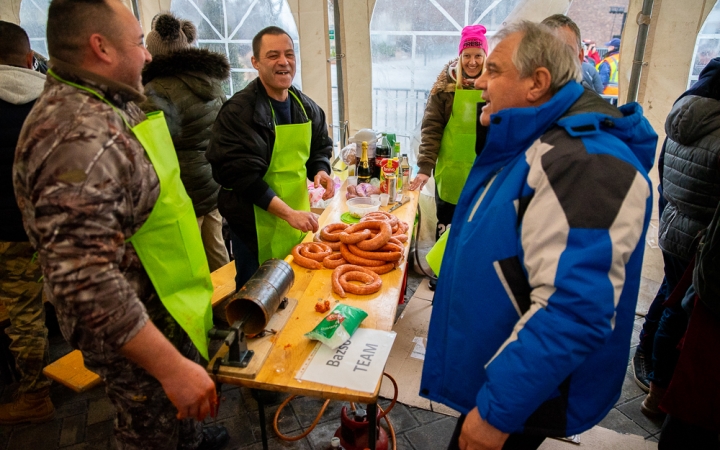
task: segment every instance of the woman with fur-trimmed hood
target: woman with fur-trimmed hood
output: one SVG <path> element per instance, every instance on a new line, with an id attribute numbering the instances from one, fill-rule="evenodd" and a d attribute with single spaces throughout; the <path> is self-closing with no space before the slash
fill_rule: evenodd
<path id="1" fill-rule="evenodd" d="M 204 154 L 210 139 L 212 125 L 226 98 L 221 84 L 230 77 L 230 65 L 225 55 L 193 47 L 197 34 L 197 29 L 191 22 L 179 19 L 169 13 L 161 13 L 153 19 L 152 28 L 146 39 L 146 46 L 154 59 L 143 70 L 143 81 L 147 100 L 140 105 L 145 112 L 163 110 L 179 161 L 181 179 L 193 203 L 210 269 L 214 271 L 230 261 L 222 236 L 222 218 L 218 212 L 217 199 L 220 186 L 213 180 L 211 167 Z"/>
<path id="2" fill-rule="evenodd" d="M 485 27 L 481 25 L 474 25 L 463 28 L 459 48 L 459 57 L 451 61 L 443 68 L 431 90 L 422 122 L 418 162 L 419 170 L 418 174 L 411 184 L 410 189 L 414 190 L 425 186 L 433 170 L 436 184 L 436 202 L 438 223 L 436 231 L 436 239 L 442 234 L 450 223 L 459 197 L 475 158 L 476 129 L 479 125 L 477 118 L 477 103 L 482 102 L 482 91 L 475 90 L 474 82 L 482 73 L 488 50 Z"/>

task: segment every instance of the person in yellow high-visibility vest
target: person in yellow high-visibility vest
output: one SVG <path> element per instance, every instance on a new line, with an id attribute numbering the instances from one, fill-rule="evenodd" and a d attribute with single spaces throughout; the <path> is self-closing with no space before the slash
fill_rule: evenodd
<path id="1" fill-rule="evenodd" d="M 604 88 L 603 94 L 608 95 L 618 95 L 618 84 L 619 52 L 620 44 L 621 42 L 619 38 L 615 38 L 605 44 L 607 45 L 608 51 L 604 58 L 597 66 Z"/>

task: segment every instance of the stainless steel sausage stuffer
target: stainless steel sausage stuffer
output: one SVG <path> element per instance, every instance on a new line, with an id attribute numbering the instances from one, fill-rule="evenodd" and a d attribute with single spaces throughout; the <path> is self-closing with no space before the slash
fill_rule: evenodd
<path id="1" fill-rule="evenodd" d="M 254 336 L 263 333 L 271 317 L 280 309 L 284 309 L 288 303 L 286 295 L 294 283 L 294 273 L 291 267 L 287 262 L 277 259 L 270 259 L 262 264 L 246 284 L 232 296 L 226 307 L 226 318 L 231 327 L 227 328 L 214 327 L 207 333 L 210 340 L 224 340 L 223 345 L 228 347 L 226 354 L 221 358 L 216 359 L 213 368 L 215 374 L 221 365 L 233 367 L 246 368 L 255 353 L 247 348 L 247 336 Z"/>

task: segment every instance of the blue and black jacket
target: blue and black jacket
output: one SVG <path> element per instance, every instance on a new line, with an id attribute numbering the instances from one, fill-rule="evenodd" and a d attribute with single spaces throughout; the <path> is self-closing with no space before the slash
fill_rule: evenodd
<path id="1" fill-rule="evenodd" d="M 653 163 L 657 137 L 636 103 L 616 109 L 572 80 L 540 107 L 507 109 L 492 115 L 486 145 L 476 160 L 457 205 L 435 296 L 420 394 L 466 414 L 477 405 L 481 416 L 502 432 L 565 436 L 579 433 L 600 422 L 618 399 L 626 370 L 643 256 L 644 238 L 651 214 L 651 184 L 647 174 Z"/>

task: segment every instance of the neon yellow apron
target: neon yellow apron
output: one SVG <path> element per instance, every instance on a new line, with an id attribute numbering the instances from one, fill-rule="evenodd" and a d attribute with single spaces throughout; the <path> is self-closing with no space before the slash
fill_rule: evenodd
<path id="1" fill-rule="evenodd" d="M 192 203 L 180 179 L 179 163 L 164 116 L 161 111 L 147 114 L 148 119 L 131 128 L 122 113 L 103 97 L 92 89 L 65 81 L 50 71 L 48 72 L 60 81 L 93 94 L 111 106 L 120 116 L 142 145 L 156 172 L 160 183 L 159 196 L 148 218 L 138 231 L 128 239 L 133 245 L 158 295 L 166 309 L 187 333 L 202 356 L 208 360 L 208 332 L 212 326 L 212 315 L 211 300 L 213 289 L 206 257 Z"/>
<path id="2" fill-rule="evenodd" d="M 475 149 L 477 119 L 477 103 L 482 101 L 482 90 L 466 90 L 462 89 L 455 91 L 451 116 L 444 130 L 434 174 L 439 197 L 446 202 L 453 204 L 457 204 L 461 192 L 476 156 Z"/>
<path id="3" fill-rule="evenodd" d="M 270 187 L 290 208 L 297 210 L 310 211 L 309 195 L 307 188 L 307 175 L 305 164 L 309 158 L 312 133 L 312 125 L 309 120 L 301 124 L 275 125 L 275 141 L 269 167 L 263 179 Z M 258 244 L 258 259 L 259 265 L 271 258 L 285 258 L 291 251 L 294 246 L 301 242 L 306 234 L 292 227 L 284 220 L 254 205 L 255 219 Z M 303 112 L 307 118 L 303 105 L 293 92 L 289 91 L 302 108 Z M 271 105 L 274 124 L 275 115 Z"/>
<path id="4" fill-rule="evenodd" d="M 425 257 L 430 267 L 437 276 L 439 276 L 444 253 L 449 235 L 449 228 L 438 238 L 437 242 L 433 246 L 428 252 Z"/>

